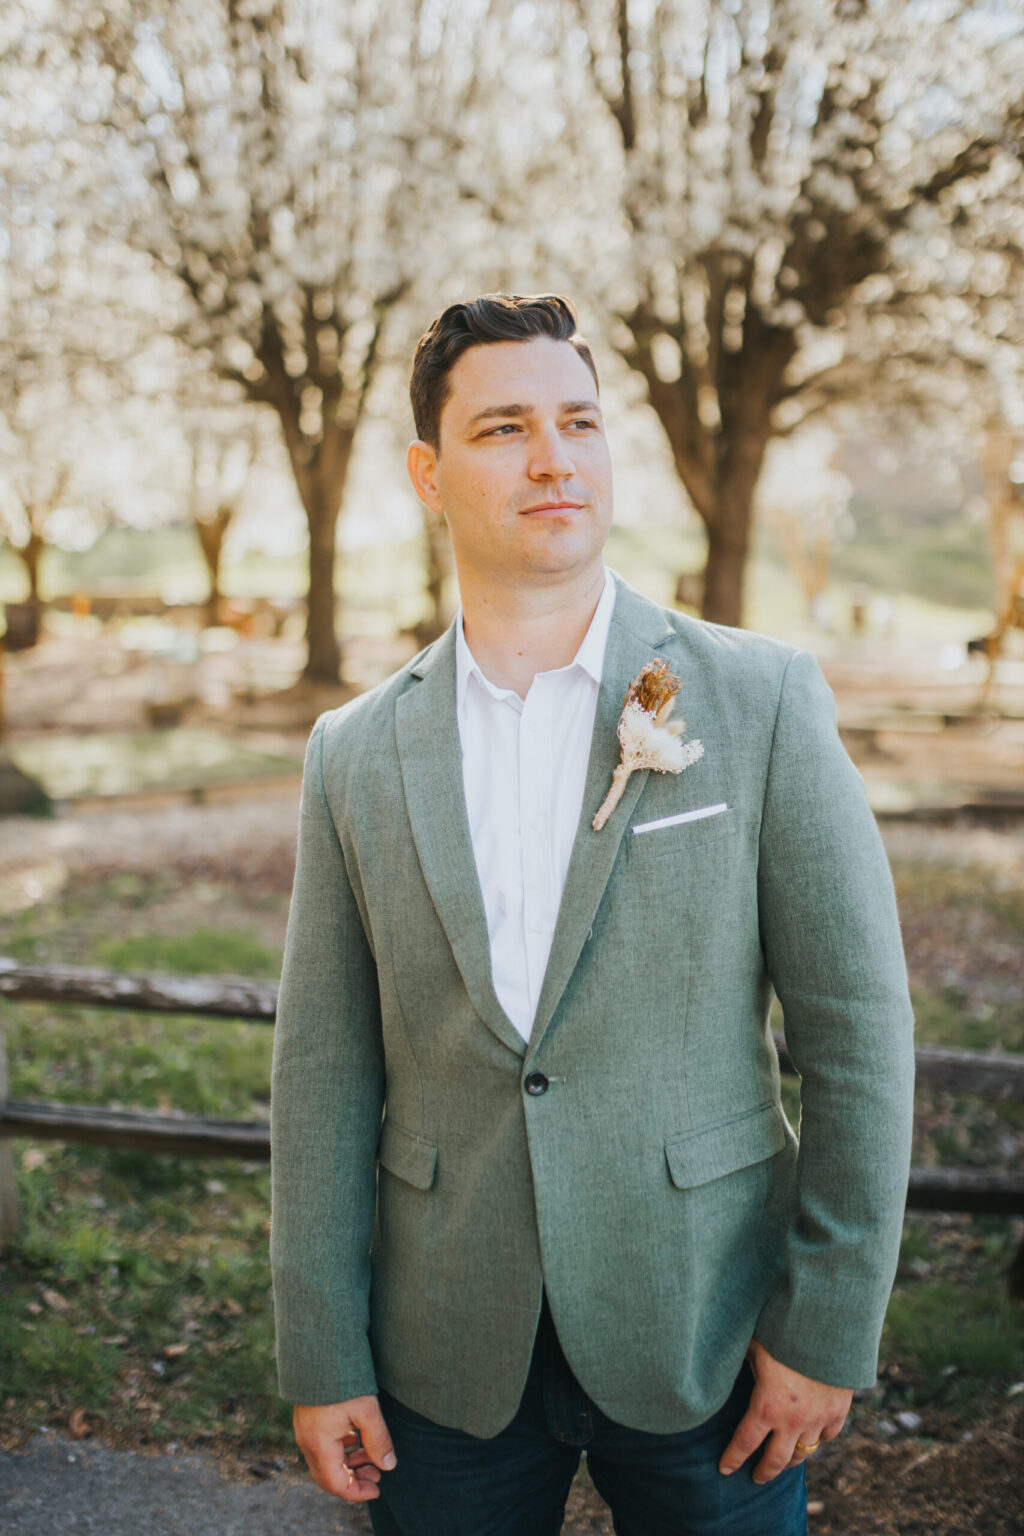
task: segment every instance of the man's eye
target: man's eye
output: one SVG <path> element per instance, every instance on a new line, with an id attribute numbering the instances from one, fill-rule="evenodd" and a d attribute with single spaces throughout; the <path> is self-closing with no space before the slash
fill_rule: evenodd
<path id="1" fill-rule="evenodd" d="M 579 428 L 596 429 L 596 422 L 591 419 L 582 418 L 574 421 L 570 424 L 575 428 Z"/>
<path id="2" fill-rule="evenodd" d="M 517 425 L 513 423 L 505 423 L 484 433 L 483 436 L 506 435 L 520 430 Z"/>

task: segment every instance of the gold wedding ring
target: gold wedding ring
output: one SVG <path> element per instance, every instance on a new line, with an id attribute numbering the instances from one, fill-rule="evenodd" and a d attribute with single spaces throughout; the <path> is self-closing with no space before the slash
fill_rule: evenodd
<path id="1" fill-rule="evenodd" d="M 817 1450 L 821 1442 L 819 1437 L 816 1441 L 811 1444 L 806 1444 L 798 1440 L 794 1443 L 797 1450 L 806 1454 L 811 1454 Z"/>

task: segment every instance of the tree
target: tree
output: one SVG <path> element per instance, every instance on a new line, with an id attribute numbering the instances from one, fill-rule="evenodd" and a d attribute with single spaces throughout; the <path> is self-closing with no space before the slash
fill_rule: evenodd
<path id="1" fill-rule="evenodd" d="M 155 0 L 113 0 L 102 10 L 75 2 L 77 67 L 102 115 L 107 154 L 118 172 L 109 223 L 176 278 L 187 301 L 179 333 L 223 379 L 234 380 L 249 400 L 271 406 L 279 421 L 310 531 L 307 678 L 333 683 L 338 677 L 334 574 L 337 523 L 355 436 L 372 384 L 385 320 L 424 263 L 424 221 L 445 220 L 451 201 L 444 161 L 462 93 L 475 89 L 465 9 L 398 0 L 386 7 L 358 4 L 309 10 L 284 0 L 180 0 L 171 8 Z"/>
<path id="2" fill-rule="evenodd" d="M 1016 7 L 908 4 L 905 0 L 775 0 L 755 7 L 715 0 L 571 0 L 568 38 L 588 61 L 593 90 L 621 152 L 616 179 L 603 178 L 624 216 L 616 272 L 605 280 L 620 319 L 612 340 L 642 378 L 671 443 L 675 466 L 708 533 L 703 615 L 718 622 L 740 623 L 754 496 L 768 444 L 850 386 L 863 390 L 865 378 L 847 344 L 851 320 L 866 303 L 881 311 L 934 293 L 957 298 L 966 315 L 988 296 L 972 200 L 1024 186 L 1014 144 L 1024 122 L 1024 28 Z"/>
<path id="3" fill-rule="evenodd" d="M 24 562 L 32 600 L 41 599 L 40 567 L 48 545 L 86 548 L 109 518 L 150 522 L 160 515 L 158 482 L 164 471 L 159 454 L 140 445 L 150 425 L 145 374 L 152 371 L 152 349 L 166 341 L 166 290 L 150 265 L 117 241 L 89 237 L 87 212 L 95 178 L 75 134 L 76 74 L 66 53 L 47 54 L 44 35 L 14 6 L 0 16 L 0 520 L 0 531 Z"/>
<path id="4" fill-rule="evenodd" d="M 207 406 L 201 410 L 183 407 L 183 427 L 187 450 L 188 472 L 185 499 L 208 574 L 207 624 L 218 625 L 222 598 L 220 570 L 227 535 L 240 507 L 247 481 L 262 447 L 260 425 L 250 408 Z"/>

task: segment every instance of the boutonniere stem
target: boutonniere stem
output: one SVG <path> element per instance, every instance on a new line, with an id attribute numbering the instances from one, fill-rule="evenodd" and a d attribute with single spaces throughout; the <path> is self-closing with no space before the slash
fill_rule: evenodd
<path id="1" fill-rule="evenodd" d="M 595 831 L 601 830 L 618 804 L 631 773 L 643 769 L 678 774 L 704 755 L 704 745 L 699 739 L 683 744 L 681 736 L 686 724 L 682 718 L 669 720 L 681 685 L 662 658 L 656 658 L 642 669 L 627 689 L 617 729 L 621 750 L 620 762 L 614 770 L 610 789 L 591 823 Z"/>

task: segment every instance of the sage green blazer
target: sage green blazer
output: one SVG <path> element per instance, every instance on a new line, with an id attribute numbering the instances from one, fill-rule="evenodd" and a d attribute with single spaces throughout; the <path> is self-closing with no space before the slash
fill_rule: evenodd
<path id="1" fill-rule="evenodd" d="M 654 606 L 618 579 L 582 811 L 532 1038 L 525 1045 L 496 998 L 462 785 L 453 628 L 384 684 L 316 722 L 305 765 L 297 866 L 276 1029 L 272 1098 L 273 1258 L 281 1394 L 314 1405 L 384 1389 L 429 1418 L 486 1438 L 509 1423 L 525 1383 L 544 1286 L 569 1364 L 588 1394 L 614 1420 L 650 1432 L 680 1431 L 705 1420 L 725 1401 L 754 1334 L 776 1357 L 815 1379 L 854 1388 L 874 1383 L 880 1329 L 895 1267 L 909 1162 L 913 1064 L 912 1019 L 890 875 L 862 784 L 837 737 L 831 695 L 810 655 Z M 663 656 L 682 681 L 681 712 L 706 753 L 680 776 L 636 772 L 605 829 L 590 829 L 619 755 L 616 726 L 626 685 L 653 656 Z M 768 1016 L 773 988 L 784 1008 L 787 1043 L 802 1080 L 799 1143 L 783 1112 Z M 635 836 L 632 825 L 724 802 L 727 812 Z M 524 1089 L 533 1071 L 550 1079 L 543 1095 Z"/>

